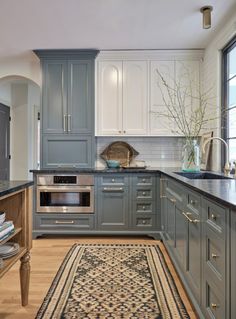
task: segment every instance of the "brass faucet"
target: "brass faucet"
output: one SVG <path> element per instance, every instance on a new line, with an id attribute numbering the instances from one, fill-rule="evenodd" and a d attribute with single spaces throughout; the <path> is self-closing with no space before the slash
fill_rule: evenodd
<path id="1" fill-rule="evenodd" d="M 224 174 L 227 176 L 231 175 L 230 174 L 231 169 L 229 161 L 229 152 L 228 145 L 222 138 L 218 137 L 212 137 L 208 138 L 203 144 L 202 149 L 203 154 L 205 152 L 205 148 L 206 144 L 212 140 L 217 139 L 215 140 L 219 140 L 225 145 L 226 153 L 226 160 L 224 168 Z"/>

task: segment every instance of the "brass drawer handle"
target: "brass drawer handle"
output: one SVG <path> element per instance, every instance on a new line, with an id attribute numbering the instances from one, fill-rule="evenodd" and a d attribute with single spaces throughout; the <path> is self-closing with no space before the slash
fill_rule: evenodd
<path id="1" fill-rule="evenodd" d="M 145 177 L 143 180 L 142 178 L 142 182 L 146 182 L 146 181 Z"/>
<path id="2" fill-rule="evenodd" d="M 115 179 L 113 177 L 112 182 L 115 182 Z"/>
<path id="3" fill-rule="evenodd" d="M 211 303 L 211 307 L 213 308 L 217 308 L 221 306 L 215 303 Z"/>
<path id="4" fill-rule="evenodd" d="M 176 203 L 176 199 L 172 198 L 170 198 L 170 200 L 172 203 Z"/>
<path id="5" fill-rule="evenodd" d="M 73 219 L 72 221 L 60 221 L 56 220 L 55 223 L 56 224 L 74 224 L 74 223 Z"/>
<path id="6" fill-rule="evenodd" d="M 190 223 L 195 223 L 193 224 L 198 223 L 201 221 L 197 219 L 192 219 L 188 216 L 191 216 L 191 213 L 188 212 L 184 213 L 186 212 L 182 212 L 182 213 Z"/>
<path id="7" fill-rule="evenodd" d="M 141 194 L 145 196 L 146 194 L 146 192 L 144 192 Z"/>
<path id="8" fill-rule="evenodd" d="M 194 205 L 198 202 L 194 200 L 190 200 L 190 204 L 193 205 Z"/>
<path id="9" fill-rule="evenodd" d="M 143 210 L 146 210 L 146 206 L 143 206 Z"/>
<path id="10" fill-rule="evenodd" d="M 145 224 L 146 224 L 146 220 L 143 220 L 142 223 Z"/>
<path id="11" fill-rule="evenodd" d="M 217 217 L 215 214 L 211 214 L 211 216 L 212 220 L 216 221 Z"/>
<path id="12" fill-rule="evenodd" d="M 215 259 L 219 257 L 220 257 L 220 256 L 213 253 L 212 252 L 211 257 Z"/>
<path id="13" fill-rule="evenodd" d="M 104 187 L 103 190 L 105 192 L 123 192 L 123 188 L 121 187 L 116 187 L 118 188 L 113 187 L 115 188 Z"/>

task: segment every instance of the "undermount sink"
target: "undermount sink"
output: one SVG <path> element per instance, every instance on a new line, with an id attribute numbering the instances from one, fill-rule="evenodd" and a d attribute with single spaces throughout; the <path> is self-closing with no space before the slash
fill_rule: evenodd
<path id="1" fill-rule="evenodd" d="M 174 173 L 186 178 L 191 179 L 224 179 L 231 179 L 231 178 L 226 176 L 213 173 L 207 172 L 174 172 Z"/>

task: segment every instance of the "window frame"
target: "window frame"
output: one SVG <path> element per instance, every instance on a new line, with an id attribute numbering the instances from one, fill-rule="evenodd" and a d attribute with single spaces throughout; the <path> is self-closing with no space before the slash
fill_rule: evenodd
<path id="1" fill-rule="evenodd" d="M 229 64 L 229 52 L 231 52 L 236 46 L 236 34 L 230 41 L 222 50 L 222 88 L 221 103 L 222 107 L 221 126 L 221 135 L 222 137 L 227 143 L 229 146 L 229 140 L 231 139 L 229 136 L 229 124 L 228 126 L 229 119 L 228 112 L 229 110 L 235 108 L 236 110 L 236 104 L 232 107 L 228 107 L 229 95 L 228 84 L 230 79 L 232 79 L 233 78 L 228 78 Z M 221 155 L 221 164 L 222 168 L 223 168 L 225 161 L 226 153 L 224 148 Z M 232 138 L 236 140 L 236 136 Z M 232 77 L 236 77 L 236 75 Z"/>

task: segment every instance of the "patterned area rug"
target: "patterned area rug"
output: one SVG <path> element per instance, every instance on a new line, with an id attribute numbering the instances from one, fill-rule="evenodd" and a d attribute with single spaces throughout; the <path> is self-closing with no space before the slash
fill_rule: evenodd
<path id="1" fill-rule="evenodd" d="M 128 319 L 190 318 L 182 301 L 178 292 L 172 276 L 169 271 L 162 253 L 159 247 L 155 245 L 83 245 L 75 244 L 68 253 L 63 262 L 52 284 L 46 297 L 37 314 L 36 319 L 55 319 L 59 318 L 68 319 L 112 319 L 123 318 Z"/>

